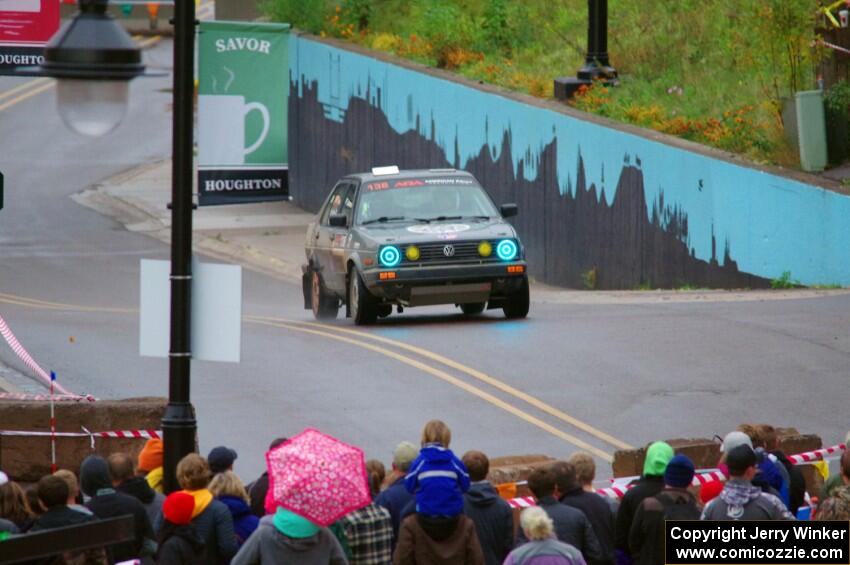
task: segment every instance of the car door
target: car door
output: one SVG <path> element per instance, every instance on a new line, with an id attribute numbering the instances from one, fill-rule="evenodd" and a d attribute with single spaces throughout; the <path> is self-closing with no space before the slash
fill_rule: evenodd
<path id="1" fill-rule="evenodd" d="M 356 194 L 356 185 L 351 181 L 341 193 L 341 199 L 339 204 L 335 209 L 331 209 L 330 214 L 337 214 L 346 216 L 346 227 L 336 227 L 328 225 L 330 245 L 329 258 L 329 273 L 326 277 L 326 286 L 341 294 L 346 291 L 346 263 L 348 255 L 347 248 L 351 241 L 350 234 L 352 227 L 354 212 L 354 206 Z"/>
<path id="2" fill-rule="evenodd" d="M 344 180 L 338 183 L 334 188 L 319 215 L 310 243 L 312 250 L 313 266 L 322 274 L 326 287 L 330 283 L 329 278 L 333 278 L 330 251 L 334 236 L 329 221 L 330 215 L 337 212 L 341 207 L 342 199 L 350 183 Z"/>

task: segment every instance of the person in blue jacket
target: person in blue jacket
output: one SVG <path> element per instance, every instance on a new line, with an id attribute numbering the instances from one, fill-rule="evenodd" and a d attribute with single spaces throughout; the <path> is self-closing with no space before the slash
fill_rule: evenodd
<path id="1" fill-rule="evenodd" d="M 419 455 L 410 466 L 405 482 L 405 488 L 415 496 L 416 512 L 427 517 L 453 517 L 462 513 L 464 505 L 463 494 L 470 488 L 470 479 L 466 468 L 450 449 L 451 431 L 445 423 L 439 420 L 431 420 L 424 426 L 421 442 L 422 447 Z"/>
<path id="2" fill-rule="evenodd" d="M 250 500 L 244 485 L 237 475 L 232 471 L 228 470 L 219 473 L 214 476 L 208 487 L 215 498 L 223 503 L 229 510 L 233 520 L 234 531 L 240 547 L 257 528 L 259 524 L 259 519 L 252 512 L 249 505 Z"/>

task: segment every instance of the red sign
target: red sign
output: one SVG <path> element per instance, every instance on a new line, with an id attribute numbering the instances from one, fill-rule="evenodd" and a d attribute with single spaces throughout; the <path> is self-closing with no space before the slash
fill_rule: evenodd
<path id="1" fill-rule="evenodd" d="M 58 0 L 0 0 L 0 43 L 5 44 L 11 43 L 32 46 L 43 46 L 59 28 L 59 20 L 60 6 Z"/>

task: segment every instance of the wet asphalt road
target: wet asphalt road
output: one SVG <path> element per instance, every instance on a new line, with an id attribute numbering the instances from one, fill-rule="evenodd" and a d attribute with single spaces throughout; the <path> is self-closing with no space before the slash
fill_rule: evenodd
<path id="1" fill-rule="evenodd" d="M 239 451 L 236 469 L 247 481 L 262 470 L 264 448 L 272 438 L 313 426 L 363 447 L 368 455 L 389 463 L 392 447 L 402 439 L 416 441 L 425 420 L 440 417 L 452 426 L 455 451 L 478 448 L 492 455 L 543 453 L 562 458 L 587 443 L 596 451 L 602 477 L 610 472 L 605 460 L 619 445 L 641 445 L 657 438 L 721 435 L 742 421 L 764 421 L 822 435 L 827 444 L 843 437 L 850 424 L 845 406 L 850 366 L 850 294 L 808 299 L 697 303 L 562 304 L 534 302 L 529 320 L 506 322 L 496 310 L 476 319 L 465 319 L 449 307 L 414 309 L 363 331 L 344 319 L 320 328 L 301 307 L 300 287 L 246 270 L 244 281 L 243 361 L 239 365 L 193 361 L 192 398 L 198 412 L 202 452 L 223 443 Z M 167 157 L 170 152 L 170 77 L 134 81 L 129 114 L 116 133 L 91 141 L 65 130 L 55 110 L 52 90 L 31 96 L 0 111 L 0 169 L 6 176 L 5 206 L 0 215 L 0 313 L 43 367 L 56 370 L 65 387 L 104 398 L 163 395 L 167 392 L 167 361 L 138 356 L 138 313 L 101 310 L 138 308 L 140 258 L 169 259 L 168 247 L 73 202 L 69 196 L 132 167 Z M 153 67 L 170 67 L 170 44 L 164 41 L 146 53 Z M 0 362 L 23 374 L 29 372 L 1 342 Z M 6 372 L 5 377 L 24 390 L 41 391 L 35 379 Z M 0 95 L 25 81 L 0 77 Z M 47 309 L 32 299 L 66 305 Z"/>

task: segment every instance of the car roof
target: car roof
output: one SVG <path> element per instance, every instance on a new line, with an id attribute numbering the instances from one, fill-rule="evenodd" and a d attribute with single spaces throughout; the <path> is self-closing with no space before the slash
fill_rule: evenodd
<path id="1" fill-rule="evenodd" d="M 449 178 L 466 177 L 471 179 L 477 181 L 473 175 L 467 171 L 448 168 L 437 168 L 433 169 L 423 169 L 401 170 L 397 173 L 387 174 L 373 174 L 372 172 L 354 173 L 346 175 L 342 178 L 349 179 L 355 179 L 364 182 L 379 180 L 392 179 L 396 180 L 418 178 L 435 178 L 444 177 Z"/>

